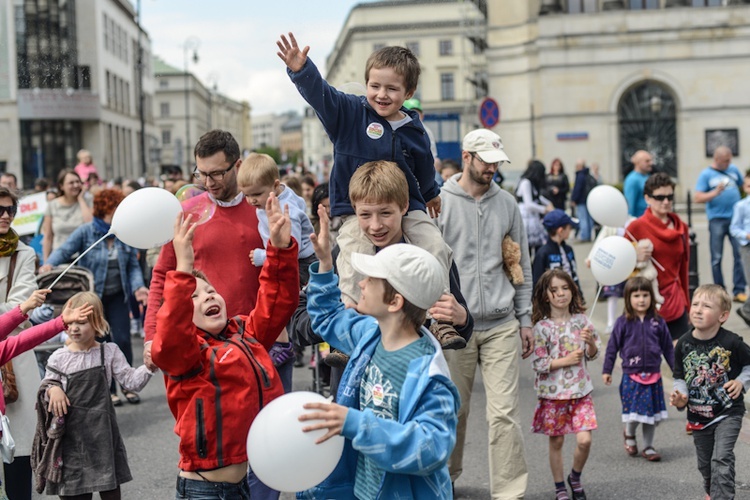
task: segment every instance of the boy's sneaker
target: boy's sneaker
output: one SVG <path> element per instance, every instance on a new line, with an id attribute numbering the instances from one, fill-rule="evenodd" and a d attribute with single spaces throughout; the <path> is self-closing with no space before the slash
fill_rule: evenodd
<path id="1" fill-rule="evenodd" d="M 291 343 L 287 343 L 275 342 L 271 349 L 269 350 L 269 354 L 275 367 L 279 367 L 295 359 L 295 354 Z"/>
<path id="2" fill-rule="evenodd" d="M 466 345 L 466 340 L 460 336 L 453 326 L 449 323 L 434 321 L 429 327 L 430 332 L 433 334 L 440 343 L 443 350 L 448 350 L 463 349 Z"/>
<path id="3" fill-rule="evenodd" d="M 326 365 L 332 368 L 344 368 L 351 357 L 336 349 L 332 348 L 328 355 L 322 360 Z"/>

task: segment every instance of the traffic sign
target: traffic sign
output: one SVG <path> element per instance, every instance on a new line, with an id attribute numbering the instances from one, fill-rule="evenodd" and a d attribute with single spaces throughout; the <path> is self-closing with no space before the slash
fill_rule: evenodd
<path id="1" fill-rule="evenodd" d="M 497 102 L 492 98 L 486 96 L 481 103 L 479 109 L 479 119 L 484 128 L 491 128 L 497 125 L 500 121 L 500 108 Z"/>

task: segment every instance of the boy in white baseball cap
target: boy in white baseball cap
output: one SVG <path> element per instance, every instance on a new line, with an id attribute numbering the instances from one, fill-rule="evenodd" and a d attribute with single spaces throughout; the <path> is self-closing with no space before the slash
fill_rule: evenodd
<path id="1" fill-rule="evenodd" d="M 397 243 L 382 249 L 376 255 L 352 254 L 352 266 L 366 277 L 360 282 L 361 294 L 355 310 L 344 306 L 333 269 L 326 211 L 319 210 L 321 232 L 310 237 L 319 261 L 310 267 L 310 280 L 307 288 L 309 313 L 314 331 L 334 347 L 351 356 L 339 386 L 336 403 L 307 403 L 304 408 L 311 410 L 299 418 L 309 422 L 304 431 L 326 429 L 327 433 L 318 439 L 319 443 L 339 434 L 347 438 L 343 454 L 334 472 L 322 483 L 309 492 L 313 498 L 393 498 L 404 497 L 431 498 L 452 498 L 452 488 L 446 462 L 455 444 L 459 396 L 450 376 L 440 344 L 423 325 L 427 310 L 441 297 L 447 277 L 445 269 L 435 257 L 425 250 L 409 244 Z"/>

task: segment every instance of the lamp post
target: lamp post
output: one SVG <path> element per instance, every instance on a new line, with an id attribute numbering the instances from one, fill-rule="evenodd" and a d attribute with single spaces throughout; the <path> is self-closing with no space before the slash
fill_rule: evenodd
<path id="1" fill-rule="evenodd" d="M 190 75 L 188 69 L 188 64 L 191 58 L 193 63 L 197 64 L 199 60 L 197 50 L 200 45 L 200 40 L 196 37 L 191 36 L 186 39 L 183 45 L 184 59 L 184 66 L 185 70 L 184 77 L 185 116 L 186 136 L 186 146 L 187 150 L 186 159 L 186 167 L 189 169 L 191 161 L 190 150 L 192 146 L 190 135 Z"/>

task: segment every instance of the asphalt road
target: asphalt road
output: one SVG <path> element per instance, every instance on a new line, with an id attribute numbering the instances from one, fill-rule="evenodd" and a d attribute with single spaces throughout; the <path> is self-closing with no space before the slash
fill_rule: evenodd
<path id="1" fill-rule="evenodd" d="M 670 408 L 670 419 L 657 428 L 655 446 L 664 458 L 660 463 L 651 463 L 640 457 L 628 457 L 623 449 L 618 390 L 620 372 L 616 370 L 613 385 L 606 388 L 601 381 L 601 360 L 595 360 L 590 365 L 595 383 L 594 399 L 600 429 L 594 432 L 591 456 L 583 474 L 583 479 L 589 499 L 655 499 L 676 500 L 703 499 L 702 484 L 695 465 L 695 454 L 691 436 L 685 435 L 685 416 Z M 172 430 L 174 421 L 165 402 L 164 385 L 160 376 L 156 376 L 141 394 L 142 402 L 138 405 L 126 405 L 117 409 L 120 428 L 125 440 L 134 480 L 122 487 L 124 499 L 174 499 L 178 441 Z M 464 472 L 456 484 L 456 497 L 464 499 L 490 499 L 487 460 L 487 427 L 484 415 L 485 398 L 481 378 L 478 374 L 472 399 Z M 547 438 L 529 432 L 536 399 L 533 387 L 533 374 L 528 362 L 522 362 L 520 385 L 522 422 L 525 433 L 526 455 L 529 471 L 529 481 L 526 498 L 532 500 L 553 498 L 553 485 L 548 465 Z M 736 447 L 737 499 L 750 499 L 750 421 L 746 418 L 741 439 Z M 699 245 L 700 275 L 704 283 L 711 279 L 708 257 L 706 225 L 704 219 L 695 222 Z M 307 367 L 295 369 L 295 391 L 308 389 L 313 378 Z M 750 330 L 733 311 L 726 326 L 750 339 Z M 606 308 L 601 304 L 595 308 L 593 320 L 599 330 L 603 331 L 606 324 Z M 595 285 L 588 271 L 582 269 L 580 274 L 587 297 L 593 298 Z M 564 448 L 565 468 L 569 469 L 572 459 L 574 439 L 569 438 Z M 582 263 L 591 245 L 575 245 L 577 260 Z M 136 359 L 140 362 L 140 341 L 134 337 Z M 665 390 L 671 390 L 671 379 L 665 378 Z M 725 276 L 729 277 L 729 263 L 725 261 Z M 284 494 L 281 498 L 293 498 L 292 494 Z M 507 460 L 518 460 L 510 455 Z"/>

